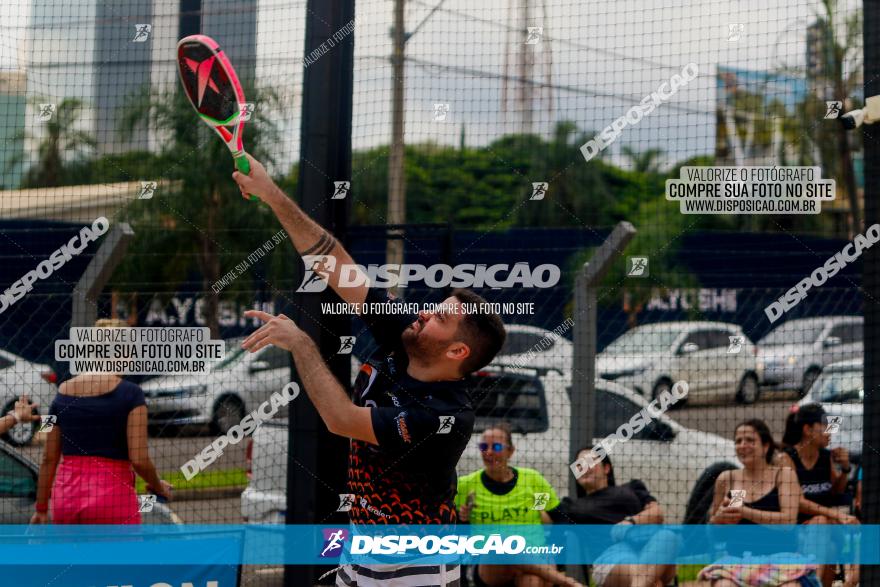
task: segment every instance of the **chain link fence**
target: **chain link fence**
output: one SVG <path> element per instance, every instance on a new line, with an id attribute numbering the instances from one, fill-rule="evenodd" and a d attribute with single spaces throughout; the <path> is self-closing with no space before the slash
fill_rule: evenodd
<path id="1" fill-rule="evenodd" d="M 863 286 L 863 259 L 873 255 L 868 131 L 846 128 L 878 119 L 866 88 L 863 6 L 857 2 L 585 5 L 573 2 L 397 1 L 406 34 L 396 36 L 391 3 L 359 1 L 354 21 L 338 23 L 312 1 L 55 2 L 16 2 L 0 31 L 0 167 L 0 414 L 12 413 L 23 395 L 40 405 L 32 420 L 8 427 L 0 444 L 0 524 L 28 525 L 36 512 L 54 524 L 84 522 L 55 508 L 88 499 L 129 472 L 105 473 L 92 461 L 82 465 L 80 495 L 56 490 L 46 472 L 77 456 L 134 463 L 137 504 L 106 498 L 105 505 L 145 524 L 346 524 L 349 515 L 401 520 L 396 497 L 359 495 L 358 456 L 319 419 L 306 394 L 292 391 L 325 366 L 357 404 L 383 365 L 374 332 L 329 290 L 309 289 L 317 270 L 303 263 L 295 239 L 270 206 L 241 199 L 227 150 L 199 121 L 178 86 L 176 42 L 195 32 L 214 36 L 235 66 L 247 96 L 245 146 L 307 215 L 319 219 L 376 281 L 397 276 L 376 267 L 401 263 L 423 272 L 407 285 L 387 288 L 425 321 L 453 294 L 459 274 L 504 320 L 507 338 L 499 353 L 465 380 L 474 418 L 447 494 L 459 522 L 620 525 L 878 521 L 862 500 L 864 469 L 875 487 L 878 450 L 867 431 L 873 393 L 864 386 L 873 335 L 864 321 L 875 291 Z M 138 328 L 201 328 L 225 353 L 199 373 L 153 372 L 122 377 L 138 387 L 119 401 L 117 425 L 143 403 L 147 415 L 137 434 L 87 423 L 95 396 L 122 394 L 110 379 L 76 377 L 91 366 L 60 359 L 56 345 L 100 317 Z M 563 585 L 561 572 L 587 585 L 758 583 L 753 565 L 651 564 L 642 561 L 644 543 L 620 541 L 630 564 L 462 568 L 462 583 L 501 585 L 525 579 Z M 248 353 L 241 345 L 263 322 L 248 310 L 292 317 L 315 341 L 321 358 L 301 377 L 289 352 L 273 344 Z M 300 570 L 278 565 L 246 565 L 229 571 L 239 585 L 307 585 L 332 566 Z M 858 567 L 804 563 L 775 578 L 858 585 Z M 342 87 L 320 122 L 302 119 L 317 90 Z M 601 260 L 596 253 L 620 221 L 633 224 L 633 239 Z M 811 180 L 753 180 L 749 170 L 799 169 Z M 578 275 L 602 262 L 591 299 L 579 297 Z M 747 170 L 733 180 L 701 180 L 692 169 Z M 312 161 L 315 145 L 343 156 Z M 152 477 L 174 485 L 167 503 Z M 312 134 L 325 123 L 336 130 L 316 142 Z M 150 457 L 131 457 L 143 437 Z M 797 502 L 785 498 L 787 469 Z M 391 433 L 408 437 L 403 415 Z M 426 470 L 440 457 L 416 454 Z"/>

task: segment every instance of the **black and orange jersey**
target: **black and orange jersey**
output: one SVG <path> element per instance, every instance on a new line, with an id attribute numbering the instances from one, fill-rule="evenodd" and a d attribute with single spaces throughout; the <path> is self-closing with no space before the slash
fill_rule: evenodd
<path id="1" fill-rule="evenodd" d="M 355 381 L 353 401 L 358 405 L 372 408 L 372 423 L 379 446 L 352 439 L 349 462 L 349 492 L 355 495 L 355 502 L 350 511 L 351 522 L 361 524 L 445 524 L 457 521 L 453 501 L 456 482 L 455 467 L 470 439 L 474 424 L 474 413 L 464 381 L 421 382 L 406 374 L 408 362 L 400 336 L 418 318 L 411 314 L 389 312 L 371 312 L 363 317 L 381 348 L 362 367 Z M 367 303 L 399 303 L 389 298 L 384 290 L 373 288 L 367 296 Z"/>

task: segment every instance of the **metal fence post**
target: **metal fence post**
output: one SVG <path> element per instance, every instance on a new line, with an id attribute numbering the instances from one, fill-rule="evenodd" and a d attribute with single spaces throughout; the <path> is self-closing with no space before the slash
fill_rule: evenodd
<path id="1" fill-rule="evenodd" d="M 613 263 L 622 253 L 637 231 L 630 222 L 622 221 L 616 225 L 611 233 L 596 251 L 591 260 L 580 269 L 575 281 L 574 302 L 574 348 L 571 402 L 570 449 L 569 462 L 575 462 L 579 449 L 591 443 L 594 436 L 595 402 L 595 362 L 597 342 L 597 316 L 596 309 L 598 285 Z M 569 495 L 576 495 L 577 484 L 573 474 L 570 479 Z"/>
<path id="2" fill-rule="evenodd" d="M 348 242 L 348 217 L 351 198 L 332 200 L 334 182 L 351 180 L 351 157 L 354 33 L 341 39 L 332 49 L 312 63 L 303 61 L 303 76 L 300 139 L 300 173 L 297 183 L 296 200 L 309 215 L 342 243 Z M 347 480 L 349 440 L 329 432 L 308 397 L 303 397 L 291 407 L 288 431 L 286 524 L 346 523 L 348 514 L 338 512 L 339 494 L 347 491 Z M 322 314 L 321 302 L 337 302 L 341 299 L 329 289 L 319 294 L 293 293 L 292 318 L 316 343 L 334 375 L 348 390 L 351 378 L 350 355 L 336 354 L 340 343 L 339 336 L 351 334 L 351 318 L 344 315 Z M 325 46 L 326 41 L 355 19 L 354 0 L 331 2 L 309 0 L 306 4 L 304 50 L 306 56 Z M 283 584 L 288 587 L 313 585 L 328 567 L 285 565 Z M 312 548 L 316 545 L 288 545 L 294 548 Z M 292 375 L 299 379 L 293 368 Z"/>
<path id="3" fill-rule="evenodd" d="M 113 226 L 103 241 L 78 282 L 72 293 L 72 304 L 71 327 L 92 327 L 97 319 L 97 297 L 122 259 L 130 242 L 134 236 L 134 231 L 128 223 L 123 222 Z"/>

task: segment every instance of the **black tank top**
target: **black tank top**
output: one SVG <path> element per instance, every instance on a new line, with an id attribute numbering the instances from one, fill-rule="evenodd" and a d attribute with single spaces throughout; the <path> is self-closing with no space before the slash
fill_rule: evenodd
<path id="1" fill-rule="evenodd" d="M 750 508 L 762 511 L 777 512 L 781 512 L 781 506 L 779 498 L 779 490 L 778 486 L 780 469 L 778 469 L 774 481 L 774 486 L 769 492 L 752 502 L 744 502 L 743 505 Z M 737 524 L 755 524 L 751 520 L 741 519 Z"/>
<path id="2" fill-rule="evenodd" d="M 824 448 L 819 449 L 819 457 L 812 469 L 807 469 L 804 465 L 794 447 L 790 447 L 784 450 L 791 458 L 795 466 L 795 471 L 804 496 L 808 499 L 823 506 L 832 507 L 837 504 L 837 497 L 832 491 L 831 451 Z M 799 514 L 797 522 L 801 523 L 812 516 Z"/>
<path id="3" fill-rule="evenodd" d="M 739 545 L 742 551 L 749 551 L 755 554 L 771 554 L 783 552 L 797 552 L 797 546 L 796 538 L 785 535 L 773 540 L 773 544 L 757 544 L 751 543 Z M 779 488 L 779 476 L 781 472 L 781 468 L 779 468 L 774 479 L 774 486 L 769 492 L 752 502 L 744 502 L 743 505 L 757 510 L 772 512 L 781 512 L 781 508 Z M 737 524 L 746 525 L 753 525 L 756 523 L 742 518 Z M 735 540 L 732 544 L 736 544 Z"/>

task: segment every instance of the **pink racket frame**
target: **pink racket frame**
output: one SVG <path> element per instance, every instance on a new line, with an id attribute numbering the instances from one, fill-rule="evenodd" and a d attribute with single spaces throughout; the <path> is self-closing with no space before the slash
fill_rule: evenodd
<path id="1" fill-rule="evenodd" d="M 241 114 L 241 110 L 245 103 L 245 96 L 238 77 L 231 63 L 217 42 L 207 35 L 198 34 L 185 37 L 178 42 L 178 73 L 183 84 L 182 75 L 179 62 L 180 48 L 183 44 L 197 42 L 209 48 L 214 55 L 216 60 L 225 71 L 232 85 L 238 101 L 238 120 L 232 133 L 225 127 L 229 125 L 220 124 L 199 112 L 199 116 L 217 132 L 231 151 L 234 158 L 244 156 L 243 137 L 244 120 Z M 198 110 L 193 103 L 194 109 Z"/>

